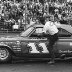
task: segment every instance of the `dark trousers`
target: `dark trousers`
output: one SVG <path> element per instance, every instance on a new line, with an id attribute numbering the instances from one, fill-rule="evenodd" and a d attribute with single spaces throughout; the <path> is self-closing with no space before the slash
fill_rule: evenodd
<path id="1" fill-rule="evenodd" d="M 48 45 L 48 49 L 51 56 L 51 60 L 53 61 L 55 57 L 54 50 L 53 46 L 58 39 L 58 34 L 57 33 L 53 35 L 49 35 L 48 38 L 49 44 Z"/>

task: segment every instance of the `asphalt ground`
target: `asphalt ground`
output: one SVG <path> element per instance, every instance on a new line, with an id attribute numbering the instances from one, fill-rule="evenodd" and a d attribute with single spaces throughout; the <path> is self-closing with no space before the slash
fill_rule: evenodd
<path id="1" fill-rule="evenodd" d="M 16 63 L 16 61 L 10 64 L 0 64 L 0 72 L 72 72 L 72 60 L 57 60 L 55 64 L 51 65 L 46 62 L 48 61 L 30 61 L 26 62 L 22 61 L 17 61 Z"/>

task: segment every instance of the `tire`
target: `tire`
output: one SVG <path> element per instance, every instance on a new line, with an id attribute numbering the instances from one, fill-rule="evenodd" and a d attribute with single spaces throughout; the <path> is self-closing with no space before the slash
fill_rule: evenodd
<path id="1" fill-rule="evenodd" d="M 4 47 L 1 48 L 0 46 L 0 63 L 10 63 L 11 62 L 11 58 L 12 58 L 10 51 L 6 48 Z"/>

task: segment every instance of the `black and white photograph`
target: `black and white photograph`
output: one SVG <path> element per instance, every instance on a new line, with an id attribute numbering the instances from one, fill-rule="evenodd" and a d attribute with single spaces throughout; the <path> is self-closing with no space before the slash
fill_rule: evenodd
<path id="1" fill-rule="evenodd" d="M 72 72 L 72 0 L 0 0 L 0 72 Z"/>

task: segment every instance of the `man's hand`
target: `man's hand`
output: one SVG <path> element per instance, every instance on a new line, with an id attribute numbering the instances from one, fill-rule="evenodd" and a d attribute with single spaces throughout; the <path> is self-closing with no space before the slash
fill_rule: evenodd
<path id="1" fill-rule="evenodd" d="M 45 35 L 45 32 L 42 32 L 42 36 L 45 37 L 46 33 Z"/>
<path id="2" fill-rule="evenodd" d="M 42 32 L 43 35 L 45 35 L 45 32 Z"/>

